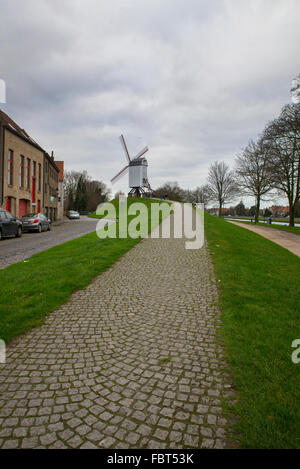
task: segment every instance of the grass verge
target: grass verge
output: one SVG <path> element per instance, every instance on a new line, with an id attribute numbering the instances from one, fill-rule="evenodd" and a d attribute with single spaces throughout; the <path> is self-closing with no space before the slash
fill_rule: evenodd
<path id="1" fill-rule="evenodd" d="M 99 239 L 95 232 L 54 247 L 32 256 L 27 260 L 10 266 L 0 271 L 0 338 L 7 342 L 16 336 L 42 323 L 46 314 L 57 309 L 60 305 L 68 299 L 73 292 L 87 286 L 95 276 L 106 270 L 126 252 L 140 241 L 141 237 L 135 239 L 129 238 L 114 238 Z M 147 199 L 138 199 L 149 208 L 152 202 Z M 160 214 L 159 223 L 164 215 Z M 133 217 L 128 217 L 129 222 Z"/>
<path id="2" fill-rule="evenodd" d="M 205 224 L 206 234 L 220 286 L 220 303 L 223 324 L 222 332 L 238 397 L 233 409 L 238 418 L 236 429 L 240 446 L 246 448 L 300 448 L 300 366 L 292 362 L 291 355 L 294 350 L 291 346 L 293 339 L 300 339 L 300 320 L 299 316 L 300 294 L 299 282 L 300 276 L 300 265 L 299 258 L 283 248 L 254 233 L 206 214 Z"/>

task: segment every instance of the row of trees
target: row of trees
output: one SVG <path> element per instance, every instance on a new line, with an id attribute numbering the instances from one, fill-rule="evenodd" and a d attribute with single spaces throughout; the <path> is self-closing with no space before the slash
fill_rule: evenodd
<path id="1" fill-rule="evenodd" d="M 206 205 L 208 203 L 212 200 L 211 193 L 210 189 L 208 184 L 198 187 L 193 190 L 186 190 L 180 187 L 177 182 L 167 182 L 167 183 L 155 190 L 155 196 L 158 197 L 163 196 L 167 196 L 171 200 L 180 202 L 203 203 Z"/>
<path id="2" fill-rule="evenodd" d="M 219 216 L 221 216 L 224 204 L 229 202 L 238 195 L 254 196 L 256 204 L 255 221 L 258 221 L 260 206 L 267 194 L 274 196 L 275 193 L 286 196 L 289 204 L 289 225 L 294 226 L 296 212 L 300 197 L 300 104 L 292 104 L 284 106 L 279 117 L 268 123 L 256 142 L 251 140 L 236 158 L 235 169 L 231 170 L 224 162 L 216 162 L 211 165 L 209 170 L 207 192 L 207 198 L 213 201 L 217 201 L 219 206 Z"/>
<path id="3" fill-rule="evenodd" d="M 65 203 L 64 205 L 66 210 L 76 210 L 80 212 L 94 212 L 99 204 L 108 200 L 110 193 L 110 191 L 103 182 L 92 179 L 86 171 L 79 172 L 77 171 L 66 171 L 64 177 L 64 187 Z"/>
<path id="4" fill-rule="evenodd" d="M 243 193 L 254 196 L 256 201 L 257 213 L 258 214 L 261 202 L 266 194 L 272 191 L 283 194 L 287 197 L 289 206 L 290 226 L 294 226 L 296 208 L 300 198 L 300 104 L 292 104 L 284 107 L 279 117 L 268 123 L 256 142 L 251 140 L 247 146 L 236 159 L 236 173 L 238 186 L 242 189 Z"/>
<path id="5" fill-rule="evenodd" d="M 168 183 L 157 190 L 155 194 L 168 194 L 169 198 L 173 200 L 207 203 L 217 201 L 219 209 L 219 216 L 221 216 L 224 205 L 238 196 L 252 196 L 255 200 L 255 221 L 258 221 L 261 203 L 266 197 L 272 197 L 276 194 L 286 196 L 289 206 L 289 225 L 294 227 L 295 215 L 299 209 L 300 191 L 300 74 L 293 82 L 292 94 L 293 104 L 284 106 L 279 116 L 267 124 L 256 141 L 250 140 L 248 144 L 236 158 L 234 171 L 224 162 L 214 162 L 209 169 L 207 183 L 197 188 L 193 191 L 185 191 L 179 187 L 177 183 Z"/>

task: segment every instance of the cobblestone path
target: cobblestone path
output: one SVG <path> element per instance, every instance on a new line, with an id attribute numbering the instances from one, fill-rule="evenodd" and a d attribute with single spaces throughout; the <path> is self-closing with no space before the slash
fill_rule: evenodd
<path id="1" fill-rule="evenodd" d="M 184 241 L 179 239 L 147 239 L 137 245 L 106 272 L 97 277 L 86 289 L 73 294 L 70 300 L 57 311 L 49 315 L 44 324 L 14 341 L 8 348 L 6 365 L 0 365 L 0 448 L 222 448 L 227 446 L 227 423 L 221 411 L 221 396 L 231 400 L 230 379 L 227 373 L 221 348 L 216 339 L 216 330 L 220 324 L 219 313 L 216 305 L 217 291 L 211 262 L 205 245 L 201 250 L 186 250 Z"/>

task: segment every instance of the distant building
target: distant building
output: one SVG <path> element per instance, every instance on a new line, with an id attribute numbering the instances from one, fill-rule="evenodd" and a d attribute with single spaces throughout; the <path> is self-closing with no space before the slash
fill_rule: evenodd
<path id="1" fill-rule="evenodd" d="M 58 217 L 57 212 L 58 206 L 58 180 L 59 168 L 55 165 L 54 161 L 37 142 L 30 137 L 28 133 L 17 124 L 6 114 L 0 110 L 0 207 L 6 209 L 19 218 L 26 213 L 40 212 L 44 213 L 54 222 Z"/>
<path id="2" fill-rule="evenodd" d="M 55 161 L 55 163 L 59 170 L 58 183 L 58 201 L 57 212 L 57 216 L 58 220 L 63 218 L 64 210 L 64 162 L 62 161 Z"/>
<path id="3" fill-rule="evenodd" d="M 59 170 L 54 161 L 53 151 L 51 156 L 45 152 L 44 155 L 44 183 L 43 206 L 43 212 L 52 222 L 58 220 L 58 197 L 59 189 L 58 191 L 59 179 Z"/>
<path id="4" fill-rule="evenodd" d="M 274 205 L 270 207 L 269 208 L 269 209 L 272 213 L 273 217 L 287 217 L 289 214 L 289 206 L 280 206 Z"/>

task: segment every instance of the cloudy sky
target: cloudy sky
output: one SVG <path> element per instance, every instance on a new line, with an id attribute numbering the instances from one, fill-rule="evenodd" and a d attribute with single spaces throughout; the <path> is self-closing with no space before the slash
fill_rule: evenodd
<path id="1" fill-rule="evenodd" d="M 1 107 L 23 127 L 48 151 L 54 150 L 56 159 L 65 161 L 66 169 L 87 170 L 90 175 L 107 183 L 127 163 L 118 139 L 122 132 L 133 155 L 148 143 L 149 178 L 153 188 L 167 181 L 178 181 L 183 187 L 191 189 L 205 182 L 209 165 L 216 160 L 222 160 L 233 166 L 235 156 L 251 137 L 255 139 L 266 123 L 278 115 L 282 106 L 290 101 L 291 80 L 300 72 L 299 54 L 300 34 L 300 0 L 142 0 L 0 0 L 0 78 L 5 80 L 7 88 L 7 103 Z M 128 190 L 126 177 L 113 187 L 114 192 L 120 189 Z"/>

